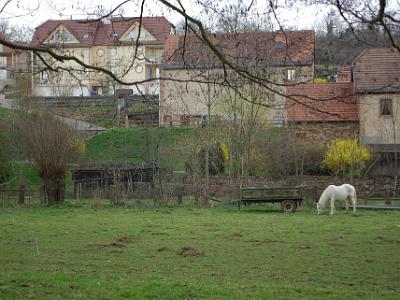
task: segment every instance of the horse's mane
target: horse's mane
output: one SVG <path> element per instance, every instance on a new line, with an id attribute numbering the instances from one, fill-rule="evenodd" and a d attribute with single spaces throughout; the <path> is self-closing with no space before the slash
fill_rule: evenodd
<path id="1" fill-rule="evenodd" d="M 331 186 L 329 185 L 323 192 L 320 197 L 318 201 L 319 204 L 323 205 L 326 201 L 328 199 L 327 195 L 328 197 L 327 193 L 328 195 Z"/>

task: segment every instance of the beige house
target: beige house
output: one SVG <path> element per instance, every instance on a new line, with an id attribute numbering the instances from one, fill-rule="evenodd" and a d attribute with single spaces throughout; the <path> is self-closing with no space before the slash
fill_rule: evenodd
<path id="1" fill-rule="evenodd" d="M 173 25 L 163 17 L 120 18 L 96 21 L 82 20 L 49 20 L 36 28 L 31 45 L 49 48 L 58 53 L 75 57 L 86 64 L 105 68 L 111 71 L 124 81 L 133 83 L 130 87 L 134 94 L 148 94 L 152 95 L 159 94 L 159 70 L 164 44 L 168 36 L 173 34 Z M 33 94 L 43 96 L 73 96 L 104 95 L 113 94 L 120 86 L 103 73 L 85 68 L 73 61 L 57 62 L 47 54 L 40 57 L 35 55 L 34 62 L 35 68 L 33 84 Z M 63 69 L 58 72 L 52 72 L 49 67 L 56 69 Z"/>
<path id="2" fill-rule="evenodd" d="M 291 32 L 261 32 L 220 34 L 210 35 L 210 39 L 226 60 L 225 64 L 195 35 L 191 34 L 184 36 L 170 36 L 166 42 L 161 73 L 163 79 L 160 92 L 160 126 L 195 126 L 207 122 L 209 118 L 217 118 L 227 120 L 242 119 L 246 118 L 269 125 L 282 127 L 286 118 L 285 101 L 284 95 L 286 87 L 301 82 L 312 82 L 314 77 L 314 46 L 315 36 L 313 31 L 295 31 Z M 247 74 L 247 79 L 233 71 L 233 67 Z"/>
<path id="3" fill-rule="evenodd" d="M 363 51 L 354 61 L 352 67 L 352 73 L 358 101 L 360 136 L 360 141 L 376 152 L 375 158 L 376 162 L 371 172 L 374 175 L 400 175 L 400 68 L 400 54 L 397 48 L 371 48 Z"/>
<path id="4" fill-rule="evenodd" d="M 393 48 L 371 48 L 364 51 L 357 57 L 353 63 L 353 79 L 358 97 L 360 121 L 360 139 L 367 144 L 400 144 L 400 54 L 398 50 Z"/>

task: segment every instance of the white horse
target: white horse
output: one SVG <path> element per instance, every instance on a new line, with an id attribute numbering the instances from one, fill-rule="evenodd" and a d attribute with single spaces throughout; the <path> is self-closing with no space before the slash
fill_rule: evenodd
<path id="1" fill-rule="evenodd" d="M 357 200 L 355 188 L 349 184 L 344 184 L 340 186 L 330 185 L 325 189 L 321 195 L 317 204 L 317 213 L 321 215 L 327 201 L 330 200 L 331 210 L 330 214 L 333 215 L 336 213 L 335 204 L 335 200 L 345 200 L 346 210 L 347 212 L 349 208 L 348 198 L 350 198 L 352 202 L 353 208 L 353 214 L 356 214 L 356 210 Z"/>

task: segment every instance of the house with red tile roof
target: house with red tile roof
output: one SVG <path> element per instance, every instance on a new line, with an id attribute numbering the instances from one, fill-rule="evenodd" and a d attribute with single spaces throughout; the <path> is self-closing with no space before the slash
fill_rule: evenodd
<path id="1" fill-rule="evenodd" d="M 378 176 L 387 175 L 396 176 L 400 176 L 400 51 L 395 48 L 371 48 L 363 51 L 354 61 L 352 65 L 352 75 L 357 95 L 358 101 L 360 132 L 360 141 L 374 151 L 376 163 L 371 169 L 370 174 Z"/>
<path id="2" fill-rule="evenodd" d="M 214 51 L 208 46 L 206 40 L 193 33 L 177 36 L 170 36 L 166 41 L 161 70 L 163 80 L 161 84 L 160 95 L 160 126 L 196 126 L 211 118 L 230 120 L 237 118 L 246 119 L 255 117 L 266 126 L 283 126 L 283 122 L 286 116 L 284 92 L 286 84 L 293 84 L 297 82 L 312 82 L 314 75 L 314 58 L 315 36 L 314 31 L 289 31 L 284 32 L 260 32 L 226 33 L 209 34 L 207 38 L 215 47 Z M 254 80 L 245 79 L 236 72 L 242 72 L 260 82 L 254 85 Z"/>
<path id="3" fill-rule="evenodd" d="M 359 123 L 357 100 L 355 93 L 353 82 L 339 82 L 337 83 L 307 84 L 302 84 L 291 86 L 287 88 L 287 99 L 286 103 L 287 115 L 287 121 L 290 128 L 294 129 L 297 137 L 305 142 L 309 143 L 328 144 L 333 140 L 345 138 L 357 138 Z"/>
<path id="4" fill-rule="evenodd" d="M 164 17 L 145 17 L 141 18 L 125 17 L 112 18 L 105 20 L 49 20 L 37 27 L 31 42 L 32 46 L 49 48 L 58 53 L 75 57 L 86 64 L 105 68 L 111 71 L 126 82 L 133 83 L 130 87 L 134 94 L 159 94 L 159 88 L 159 68 L 164 45 L 169 35 L 173 34 L 173 25 Z M 46 96 L 56 96 L 101 95 L 112 94 L 119 86 L 103 73 L 87 69 L 72 61 L 57 62 L 48 55 L 42 55 L 42 57 L 36 56 L 34 61 L 37 73 L 35 77 L 33 90 L 35 95 Z M 51 72 L 47 67 L 62 68 L 63 72 Z"/>
<path id="5" fill-rule="evenodd" d="M 400 53 L 398 49 L 392 48 L 371 48 L 363 51 L 354 61 L 352 67 L 352 75 L 359 101 L 360 117 L 360 138 L 364 143 L 372 145 L 385 144 L 400 144 Z"/>
<path id="6" fill-rule="evenodd" d="M 393 175 L 400 176 L 400 53 L 398 49 L 392 48 L 370 48 L 365 50 L 353 61 L 352 66 L 338 68 L 337 83 L 315 84 L 304 84 L 287 87 L 287 120 L 290 127 L 294 128 L 297 136 L 309 143 L 327 143 L 331 140 L 357 136 L 362 144 L 366 145 L 375 153 L 374 160 L 369 167 L 369 174 L 374 176 Z"/>

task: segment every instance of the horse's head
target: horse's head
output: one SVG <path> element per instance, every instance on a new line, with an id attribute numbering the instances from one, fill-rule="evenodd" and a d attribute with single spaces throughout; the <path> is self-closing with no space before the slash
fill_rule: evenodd
<path id="1" fill-rule="evenodd" d="M 323 208 L 323 204 L 322 206 L 318 201 L 316 204 L 317 212 L 319 215 L 322 214 L 323 210 L 324 206 Z"/>

